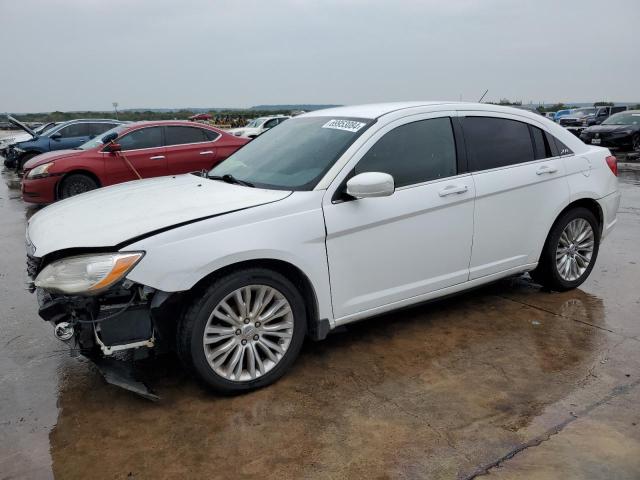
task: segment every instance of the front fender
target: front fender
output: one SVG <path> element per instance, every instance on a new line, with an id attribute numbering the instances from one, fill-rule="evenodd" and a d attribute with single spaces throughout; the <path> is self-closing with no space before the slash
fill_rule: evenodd
<path id="1" fill-rule="evenodd" d="M 264 260 L 276 260 L 288 263 L 303 272 L 310 281 L 317 299 L 320 318 L 332 318 L 326 249 L 324 219 L 321 208 L 322 192 L 297 192 L 286 199 L 257 207 L 222 215 L 167 231 L 126 246 L 121 250 L 144 250 L 146 254 L 143 259 L 127 276 L 130 280 L 167 292 L 187 291 L 204 278 L 222 268 L 241 262 Z"/>

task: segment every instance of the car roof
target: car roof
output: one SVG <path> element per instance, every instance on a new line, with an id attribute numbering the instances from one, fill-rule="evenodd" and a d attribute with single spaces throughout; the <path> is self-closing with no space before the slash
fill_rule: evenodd
<path id="1" fill-rule="evenodd" d="M 91 122 L 104 122 L 115 123 L 113 122 L 120 123 L 126 123 L 126 122 L 115 119 L 103 119 L 93 118 L 89 118 L 87 119 L 74 119 L 63 122 L 61 123 L 70 123 Z"/>
<path id="2" fill-rule="evenodd" d="M 299 117 L 348 117 L 368 119 L 376 119 L 385 115 L 409 109 L 433 107 L 434 112 L 449 109 L 454 110 L 483 110 L 507 113 L 512 113 L 516 110 L 521 113 L 530 114 L 533 118 L 541 116 L 535 110 L 528 108 L 517 108 L 486 103 L 465 102 L 453 101 L 414 101 L 410 102 L 403 102 L 383 103 L 336 107 L 322 110 L 318 110 L 300 115 Z"/>
<path id="3" fill-rule="evenodd" d="M 188 126 L 195 127 L 204 128 L 215 131 L 219 133 L 226 133 L 219 129 L 207 124 L 186 120 L 158 120 L 156 121 L 143 121 L 131 122 L 126 124 L 126 131 L 143 127 L 160 126 Z"/>

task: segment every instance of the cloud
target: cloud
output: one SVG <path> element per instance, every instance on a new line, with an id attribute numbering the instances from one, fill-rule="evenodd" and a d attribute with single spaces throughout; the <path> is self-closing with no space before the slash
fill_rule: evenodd
<path id="1" fill-rule="evenodd" d="M 640 67 L 637 61 L 635 29 L 640 16 L 640 3 L 634 0 L 615 0 L 607 3 L 608 31 L 596 31 L 602 17 L 602 1 L 552 1 L 462 0 L 458 1 L 304 0 L 135 1 L 63 0 L 49 2 L 0 0 L 0 14 L 6 19 L 0 32 L 0 43 L 4 46 L 0 110 L 17 111 L 108 109 L 114 100 L 124 107 L 239 106 L 269 103 L 352 103 L 408 99 L 477 99 L 487 87 L 490 99 L 509 98 L 527 101 L 639 100 L 636 85 Z"/>

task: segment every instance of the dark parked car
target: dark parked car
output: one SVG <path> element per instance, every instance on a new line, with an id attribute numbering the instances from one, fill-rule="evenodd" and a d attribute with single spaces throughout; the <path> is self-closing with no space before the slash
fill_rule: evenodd
<path id="1" fill-rule="evenodd" d="M 602 106 L 600 107 L 591 107 L 579 108 L 575 110 L 569 115 L 563 117 L 559 120 L 559 124 L 567 129 L 577 136 L 580 136 L 581 132 L 587 127 L 600 124 L 613 114 L 627 110 L 628 106 Z"/>
<path id="2" fill-rule="evenodd" d="M 5 166 L 22 170 L 25 163 L 30 159 L 42 153 L 58 150 L 75 148 L 119 125 L 125 123 L 120 121 L 111 119 L 78 119 L 65 122 L 40 134 L 35 132 L 23 123 L 11 117 L 8 117 L 10 122 L 32 135 L 31 139 L 11 145 L 6 152 Z"/>
<path id="3" fill-rule="evenodd" d="M 629 148 L 640 153 L 640 110 L 628 110 L 611 116 L 605 120 L 599 125 L 595 125 L 584 129 L 580 137 L 584 143 L 608 147 Z"/>

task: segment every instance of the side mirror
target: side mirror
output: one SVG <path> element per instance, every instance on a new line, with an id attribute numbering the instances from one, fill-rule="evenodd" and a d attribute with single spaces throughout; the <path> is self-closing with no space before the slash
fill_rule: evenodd
<path id="1" fill-rule="evenodd" d="M 106 145 L 103 150 L 105 152 L 109 152 L 113 153 L 114 152 L 118 152 L 122 150 L 122 146 L 120 144 L 111 142 Z"/>
<path id="2" fill-rule="evenodd" d="M 114 132 L 113 132 L 106 135 L 101 138 L 102 143 L 106 145 L 114 140 L 118 137 L 118 134 Z"/>
<path id="3" fill-rule="evenodd" d="M 54 140 L 58 140 L 62 138 L 62 134 L 60 132 L 56 132 L 49 137 Z"/>
<path id="4" fill-rule="evenodd" d="M 384 197 L 392 195 L 395 190 L 394 178 L 389 174 L 378 172 L 366 172 L 356 175 L 347 182 L 347 194 L 358 199 L 376 197 Z"/>

